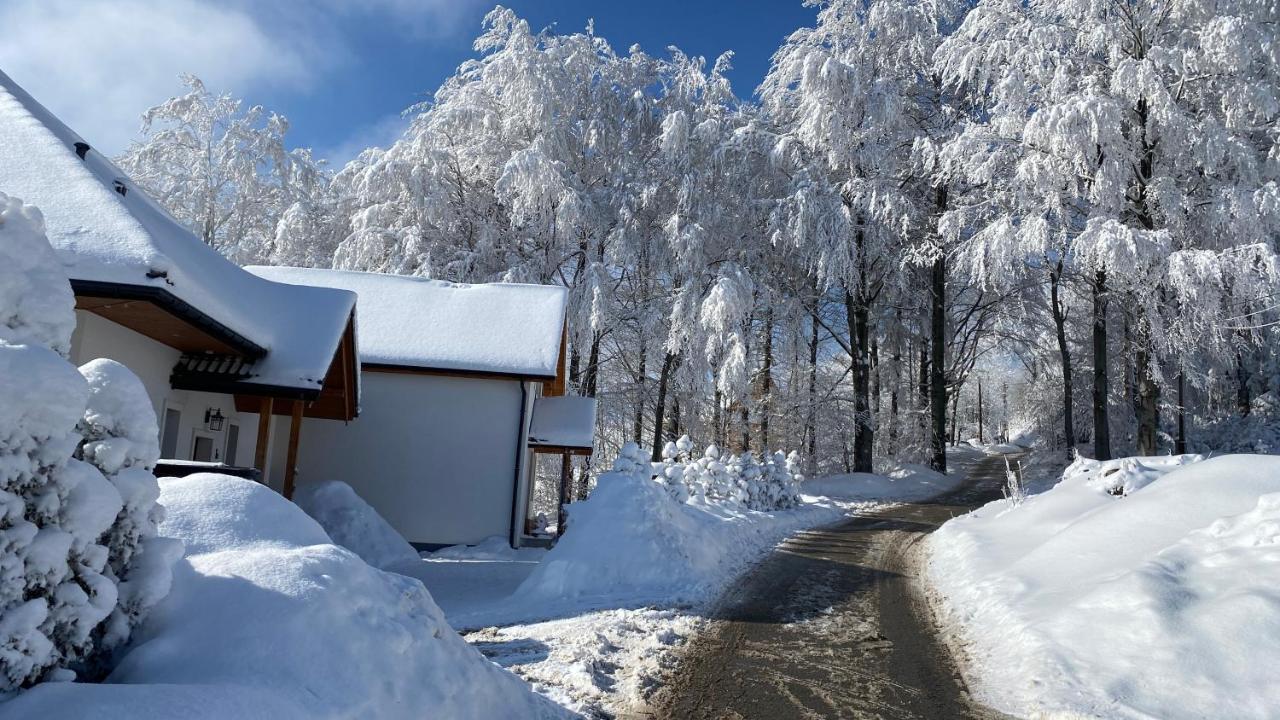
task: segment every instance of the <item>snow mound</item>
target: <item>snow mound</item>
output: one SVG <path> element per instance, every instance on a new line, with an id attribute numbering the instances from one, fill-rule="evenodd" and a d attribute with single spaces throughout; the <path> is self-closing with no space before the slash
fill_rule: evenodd
<path id="1" fill-rule="evenodd" d="M 1198 456 L 1075 462 L 1058 485 L 1015 506 L 1003 499 L 946 524 L 929 538 L 929 577 L 943 598 L 943 611 L 969 647 L 978 693 L 1000 710 L 1019 715 L 1074 713 L 1126 718 L 1271 717 L 1280 703 L 1280 688 L 1269 675 L 1280 659 L 1280 548 L 1280 457 L 1232 455 L 1201 461 Z"/>
<path id="2" fill-rule="evenodd" d="M 1063 473 L 1064 482 L 1070 484 L 1082 482 L 1090 488 L 1116 496 L 1128 495 L 1135 491 L 1147 486 L 1170 471 L 1178 467 L 1203 460 L 1202 455 L 1190 455 L 1121 458 L 1107 461 L 1098 461 L 1080 456 Z"/>
<path id="3" fill-rule="evenodd" d="M 611 472 L 601 476 L 591 496 L 585 501 L 570 505 L 566 532 L 515 594 L 524 601 L 575 601 L 589 605 L 593 601 L 626 598 L 634 604 L 657 598 L 667 602 L 696 602 L 706 598 L 759 554 L 795 529 L 839 518 L 844 510 L 830 504 L 802 504 L 798 510 L 764 512 L 707 503 L 681 503 L 672 498 L 661 482 L 648 478 L 646 473 Z"/>
<path id="4" fill-rule="evenodd" d="M 334 543 L 354 552 L 371 566 L 386 569 L 399 563 L 415 561 L 420 557 L 410 544 L 348 485 L 340 480 L 302 486 L 294 497 L 296 504 L 321 525 Z"/>
<path id="5" fill-rule="evenodd" d="M 855 473 L 835 475 L 807 480 L 801 484 L 801 492 L 807 495 L 828 497 L 833 499 L 903 501 L 919 500 L 938 495 L 954 489 L 964 478 L 963 474 L 947 475 L 915 463 L 900 463 L 889 467 L 883 474 Z"/>
<path id="6" fill-rule="evenodd" d="M 182 717 L 187 718 L 430 718 L 558 718 L 561 712 L 512 675 L 488 662 L 454 633 L 424 587 L 415 580 L 372 568 L 348 550 L 330 544 L 322 528 L 295 506 L 261 485 L 229 476 L 198 474 L 162 482 L 161 501 L 170 513 L 161 530 L 188 543 L 189 554 L 175 569 L 172 592 L 143 626 L 137 641 L 105 684 L 46 683 L 0 706 L 1 717 L 84 718 Z"/>
<path id="7" fill-rule="evenodd" d="M 517 549 L 512 548 L 506 536 L 494 535 L 474 545 L 458 545 L 446 547 L 436 551 L 421 554 L 422 559 L 437 560 L 505 561 L 510 560 L 521 560 L 540 557 L 546 552 L 541 548 L 525 547 Z"/>

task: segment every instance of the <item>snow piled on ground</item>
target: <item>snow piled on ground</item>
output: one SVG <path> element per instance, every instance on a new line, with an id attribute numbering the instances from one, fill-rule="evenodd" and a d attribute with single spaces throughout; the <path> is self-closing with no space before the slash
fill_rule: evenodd
<path id="1" fill-rule="evenodd" d="M 429 593 L 415 580 L 372 568 L 351 552 L 332 544 L 322 528 L 291 503 L 259 484 L 222 475 L 200 474 L 162 481 L 161 503 L 169 510 L 161 532 L 185 541 L 188 555 L 175 567 L 172 591 L 142 627 L 136 640 L 106 684 L 45 683 L 0 706 L 0 718 L 90 718 L 182 717 L 287 720 L 291 718 L 524 718 L 563 717 L 563 711 L 533 692 L 519 679 L 488 662 L 451 630 Z"/>
<path id="2" fill-rule="evenodd" d="M 354 552 L 370 565 L 388 570 L 397 563 L 412 562 L 418 558 L 418 552 L 379 514 L 369 505 L 346 483 L 338 480 L 305 485 L 299 488 L 294 497 L 295 503 L 321 526 L 334 543 Z"/>
<path id="3" fill-rule="evenodd" d="M 568 603 L 575 607 L 606 607 L 625 597 L 632 606 L 653 602 L 688 604 L 704 601 L 766 550 L 797 529 L 840 519 L 847 508 L 825 499 L 809 498 L 796 510 L 758 511 L 712 503 L 678 502 L 657 482 L 634 474 L 610 473 L 601 476 L 589 500 L 570 505 L 567 532 L 515 593 L 520 600 L 550 608 Z"/>
<path id="4" fill-rule="evenodd" d="M 956 625 L 969 659 L 977 695 L 1000 710 L 1021 715 L 1066 713 L 1123 718 L 1273 717 L 1280 704 L 1280 684 L 1274 683 L 1274 668 L 1280 660 L 1280 486 L 1280 457 L 1232 454 L 1204 461 L 1197 456 L 1130 458 L 1102 463 L 1081 459 L 1069 467 L 1058 485 L 1017 505 L 1003 499 L 947 523 L 929 538 L 929 576 L 941 599 L 943 618 Z"/>
<path id="5" fill-rule="evenodd" d="M 888 502 L 913 502 L 927 499 L 952 491 L 965 483 L 967 466 L 984 455 L 1015 454 L 1025 452 L 1026 448 L 1012 444 L 984 445 L 973 439 L 966 445 L 952 447 L 947 450 L 949 474 L 940 473 L 924 465 L 902 462 L 891 462 L 882 467 L 879 473 L 847 473 L 806 480 L 801 485 L 802 493 L 841 500 Z"/>
<path id="6" fill-rule="evenodd" d="M 535 689 L 573 712 L 589 717 L 612 717 L 643 699 L 660 681 L 674 650 L 701 627 L 720 591 L 779 542 L 800 529 L 831 523 L 870 505 L 806 496 L 797 508 L 764 512 L 696 500 L 678 502 L 663 483 L 646 476 L 647 467 L 636 471 L 604 474 L 588 500 L 570 505 L 567 532 L 552 550 L 509 550 L 496 539 L 472 548 L 453 548 L 425 555 L 417 565 L 395 565 L 394 570 L 420 578 L 440 601 L 452 626 L 464 631 L 466 639 L 487 656 L 530 682 Z"/>
<path id="7" fill-rule="evenodd" d="M 923 499 L 953 490 L 961 484 L 966 476 L 962 473 L 950 475 L 937 472 L 926 466 L 910 463 L 899 463 L 887 468 L 882 474 L 860 473 L 841 474 L 807 480 L 802 485 L 802 491 L 807 494 L 849 500 L 869 500 L 906 502 Z"/>

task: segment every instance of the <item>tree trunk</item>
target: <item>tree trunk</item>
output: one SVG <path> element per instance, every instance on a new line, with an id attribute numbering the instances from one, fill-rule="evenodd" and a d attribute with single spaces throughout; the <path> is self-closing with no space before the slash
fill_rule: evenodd
<path id="1" fill-rule="evenodd" d="M 1140 455 L 1155 455 L 1157 451 L 1158 418 L 1158 401 L 1159 389 L 1154 380 L 1153 364 L 1155 360 L 1150 322 L 1146 316 L 1140 316 L 1138 320 L 1137 349 L 1135 356 L 1135 369 L 1137 389 L 1137 399 L 1138 451 Z M 1148 106 L 1145 97 L 1138 101 L 1136 109 L 1142 152 L 1137 169 L 1134 199 L 1137 218 L 1145 230 L 1154 230 L 1155 220 L 1147 201 L 1148 185 L 1154 174 L 1155 156 L 1155 142 L 1147 137 Z"/>
<path id="2" fill-rule="evenodd" d="M 1151 349 L 1151 340 L 1148 322 L 1145 318 L 1140 318 L 1137 337 L 1135 360 L 1135 370 L 1137 390 L 1137 446 L 1138 454 L 1144 456 L 1153 456 L 1157 454 L 1158 416 L 1158 390 L 1152 370 L 1154 359 Z"/>
<path id="3" fill-rule="evenodd" d="M 902 363 L 901 310 L 899 309 L 896 314 L 897 320 L 894 339 L 892 360 L 893 368 L 893 381 L 890 396 L 889 447 L 897 447 L 899 432 L 899 394 L 902 377 L 901 367 Z"/>
<path id="4" fill-rule="evenodd" d="M 945 349 L 946 340 L 945 331 L 945 291 L 946 269 L 945 258 L 940 255 L 933 263 L 930 288 L 931 316 L 930 344 L 931 350 L 930 374 L 931 446 L 931 467 L 938 472 L 946 472 L 946 406 Z M 945 189 L 940 189 L 940 205 L 945 207 Z"/>
<path id="5" fill-rule="evenodd" d="M 876 417 L 879 418 L 881 411 L 881 396 L 882 392 L 878 339 L 878 332 L 871 333 L 870 362 L 872 381 L 871 395 L 872 401 L 872 406 Z"/>
<path id="6" fill-rule="evenodd" d="M 592 341 L 584 374 L 583 393 L 589 397 L 593 397 L 597 394 L 599 371 L 599 358 L 602 333 L 597 331 L 593 333 Z"/>
<path id="7" fill-rule="evenodd" d="M 1092 289 L 1093 312 L 1092 337 L 1093 359 L 1093 385 L 1092 398 L 1094 422 L 1094 453 L 1097 460 L 1111 460 L 1108 405 L 1107 336 L 1107 311 L 1106 280 L 1105 271 L 1098 271 L 1095 276 Z"/>
<path id="8" fill-rule="evenodd" d="M 1071 356 L 1066 334 L 1066 314 L 1060 298 L 1060 286 L 1063 263 L 1059 260 L 1055 270 L 1050 273 L 1051 307 L 1055 328 L 1062 372 L 1064 425 L 1064 439 L 1069 460 L 1073 458 L 1076 440 L 1073 417 L 1073 386 Z"/>
<path id="9" fill-rule="evenodd" d="M 666 429 L 664 433 L 664 439 L 669 441 L 677 439 L 682 435 L 681 426 L 681 407 L 680 396 L 678 392 L 671 392 L 671 411 L 667 413 L 666 424 Z"/>
<path id="10" fill-rule="evenodd" d="M 816 445 L 817 401 L 817 364 L 820 326 L 817 315 L 818 309 L 815 305 L 814 313 L 811 323 L 811 334 L 809 345 L 808 407 L 807 409 L 805 434 L 806 438 L 806 472 L 809 477 L 814 477 L 817 468 Z"/>
<path id="11" fill-rule="evenodd" d="M 1236 357 L 1236 402 L 1238 411 L 1242 418 L 1249 415 L 1251 411 L 1251 395 L 1249 387 L 1249 376 L 1244 358 L 1242 353 L 1237 352 Z"/>
<path id="12" fill-rule="evenodd" d="M 1177 377 L 1177 401 L 1178 405 L 1177 414 L 1177 434 L 1175 446 L 1175 453 L 1181 455 L 1187 453 L 1186 410 L 1185 383 L 1185 376 L 1180 366 Z"/>
<path id="13" fill-rule="evenodd" d="M 868 309 L 861 297 L 845 291 L 846 316 L 852 353 L 851 366 L 854 389 L 854 455 L 853 462 L 854 472 L 872 472 L 872 459 L 874 432 L 870 414 L 870 387 L 867 355 L 868 343 Z"/>
<path id="14" fill-rule="evenodd" d="M 983 389 L 981 379 L 979 379 L 977 385 L 977 427 L 979 443 L 985 443 L 984 430 L 984 418 L 983 395 Z"/>
<path id="15" fill-rule="evenodd" d="M 931 423 L 929 416 L 930 400 L 930 365 L 929 358 L 930 350 L 928 341 L 922 337 L 920 341 L 918 369 L 917 412 L 917 427 L 921 431 L 918 437 L 922 439 L 929 436 Z"/>
<path id="16" fill-rule="evenodd" d="M 723 399 L 721 390 L 717 387 L 714 392 L 713 397 L 713 416 L 712 425 L 713 443 L 719 447 L 724 448 L 724 424 L 722 415 L 723 413 Z"/>
<path id="17" fill-rule="evenodd" d="M 636 410 L 635 412 L 633 437 L 636 443 L 640 443 L 643 437 L 645 400 L 645 390 L 647 377 L 646 360 L 646 346 L 642 338 L 639 349 L 639 355 Z"/>
<path id="18" fill-rule="evenodd" d="M 653 462 L 661 461 L 661 452 L 663 445 L 663 430 L 665 422 L 665 408 L 670 378 L 676 362 L 677 356 L 670 352 L 666 352 L 659 379 L 659 385 L 654 414 L 654 427 L 651 458 Z"/>
<path id="19" fill-rule="evenodd" d="M 960 441 L 958 430 L 958 408 L 961 395 L 959 387 L 955 392 L 951 394 L 950 404 L 951 402 L 950 427 L 949 437 L 952 445 L 957 445 Z"/>
<path id="20" fill-rule="evenodd" d="M 763 359 L 759 387 L 759 402 L 758 406 L 761 449 L 762 457 L 768 453 L 770 438 L 769 439 L 770 425 L 771 399 L 773 388 L 772 376 L 773 356 L 773 312 L 770 308 L 764 317 Z"/>

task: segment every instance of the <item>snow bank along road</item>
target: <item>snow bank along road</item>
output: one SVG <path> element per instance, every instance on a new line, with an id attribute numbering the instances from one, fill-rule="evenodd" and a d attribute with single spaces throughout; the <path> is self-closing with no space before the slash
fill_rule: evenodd
<path id="1" fill-rule="evenodd" d="M 725 594 L 708 628 L 690 643 L 665 686 L 630 716 L 638 718 L 988 718 L 1001 716 L 971 702 L 956 668 L 934 631 L 917 578 L 917 543 L 944 521 L 998 497 L 1006 475 L 1002 456 L 977 459 L 961 488 L 927 501 L 897 505 L 822 529 L 802 532 L 790 538 Z"/>

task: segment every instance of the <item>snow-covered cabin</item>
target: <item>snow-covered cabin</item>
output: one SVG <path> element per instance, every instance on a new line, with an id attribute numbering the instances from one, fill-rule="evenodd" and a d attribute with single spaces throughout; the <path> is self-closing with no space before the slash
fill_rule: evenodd
<path id="1" fill-rule="evenodd" d="M 384 274 L 276 267 L 250 267 L 250 271 L 269 280 L 350 291 L 357 294 L 357 340 L 362 382 L 360 420 L 353 423 L 306 419 L 303 426 L 299 464 L 305 480 L 345 480 L 410 542 L 425 548 L 477 542 L 497 534 L 517 547 L 525 537 L 536 453 L 589 454 L 592 449 L 595 400 L 565 396 L 565 288 L 552 286 L 513 284 L 463 284 Z"/>
<path id="2" fill-rule="evenodd" d="M 185 229 L 103 155 L 66 126 L 5 75 L 0 72 L 0 190 L 39 207 L 45 217 L 47 236 L 64 265 L 76 298 L 77 321 L 71 359 L 78 364 L 103 356 L 122 362 L 141 378 L 154 404 L 161 430 L 162 457 L 167 460 L 256 467 L 271 486 L 291 494 L 302 418 L 354 419 L 359 405 L 354 326 L 354 292 L 271 282 L 241 269 Z M 272 421 L 282 415 L 290 422 Z"/>

